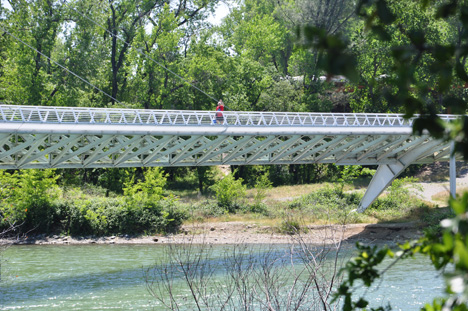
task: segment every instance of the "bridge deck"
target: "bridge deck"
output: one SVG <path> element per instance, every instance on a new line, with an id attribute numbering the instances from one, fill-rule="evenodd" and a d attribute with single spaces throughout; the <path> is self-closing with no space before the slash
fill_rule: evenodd
<path id="1" fill-rule="evenodd" d="M 224 125 L 214 123 L 215 111 L 174 111 L 23 106 L 0 105 L 0 168 L 44 168 L 48 167 L 65 168 L 151 166 L 187 166 L 233 164 L 237 165 L 309 163 L 325 163 L 375 165 L 393 163 L 419 145 L 432 141 L 428 136 L 416 137 L 412 135 L 412 120 L 407 120 L 396 114 L 294 113 L 252 112 L 224 112 Z M 444 161 L 449 160 L 448 143 L 441 143 L 417 159 L 414 163 L 425 163 L 437 160 Z M 444 115 L 443 119 L 450 120 L 454 116 Z"/>
<path id="2" fill-rule="evenodd" d="M 286 164 L 333 163 L 343 165 L 378 165 L 387 170 L 373 179 L 385 175 L 384 181 L 380 182 L 384 187 L 406 167 L 413 163 L 429 163 L 435 161 L 448 161 L 451 155 L 449 142 L 435 140 L 428 135 L 416 136 L 412 134 L 412 119 L 408 120 L 397 114 L 294 113 L 252 112 L 223 112 L 224 124 L 214 123 L 216 112 L 200 111 L 174 111 L 18 106 L 0 105 L 0 169 L 45 168 L 139 167 L 147 166 L 176 166 Z M 442 114 L 441 119 L 451 120 L 456 117 Z"/>

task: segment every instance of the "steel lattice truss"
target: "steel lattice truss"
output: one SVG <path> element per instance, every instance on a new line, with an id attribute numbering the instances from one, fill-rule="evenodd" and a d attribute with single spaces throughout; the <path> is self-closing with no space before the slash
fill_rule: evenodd
<path id="1" fill-rule="evenodd" d="M 233 165 L 280 164 L 330 163 L 347 165 L 356 164 L 364 165 L 389 164 L 394 162 L 417 147 L 432 142 L 428 137 L 414 137 L 410 135 L 389 135 L 385 134 L 365 135 L 293 135 L 274 135 L 268 136 L 248 135 L 238 136 L 216 135 L 174 135 L 76 134 L 54 134 L 0 133 L 0 168 L 51 168 L 121 167 L 164 166 L 199 166 L 227 164 Z M 448 160 L 450 153 L 449 145 L 440 143 L 417 158 L 413 163 L 425 163 Z"/>
<path id="2" fill-rule="evenodd" d="M 164 111 L 49 107 L 7 106 L 0 106 L 0 168 L 73 168 L 98 167 L 182 166 L 284 164 L 324 163 L 373 165 L 394 163 L 406 154 L 433 141 L 429 136 L 412 137 L 411 121 L 394 114 L 342 114 L 225 112 L 225 125 L 213 125 L 214 112 L 201 111 Z M 441 141 L 418 157 L 413 163 L 423 163 L 448 160 L 450 155 L 449 145 Z"/>
<path id="3" fill-rule="evenodd" d="M 448 161 L 452 153 L 448 142 L 435 140 L 427 135 L 412 136 L 412 120 L 406 120 L 399 114 L 353 114 L 224 112 L 224 124 L 214 124 L 215 112 L 199 111 L 169 111 L 52 107 L 14 106 L 0 105 L 0 169 L 47 168 L 143 167 L 160 166 L 188 166 L 333 163 L 344 165 L 380 165 L 361 203 L 360 210 L 364 210 L 403 169 L 414 163 L 428 163 L 436 161 Z M 442 115 L 443 120 L 452 120 L 454 116 Z"/>

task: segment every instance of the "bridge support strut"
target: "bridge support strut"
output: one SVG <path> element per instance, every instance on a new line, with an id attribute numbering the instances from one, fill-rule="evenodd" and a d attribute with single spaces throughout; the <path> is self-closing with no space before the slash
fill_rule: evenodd
<path id="1" fill-rule="evenodd" d="M 450 187 L 450 193 L 452 197 L 452 198 L 456 198 L 456 168 L 455 149 L 454 151 L 455 146 L 453 140 L 450 147 L 451 156 L 450 157 L 449 167 Z"/>
<path id="2" fill-rule="evenodd" d="M 437 140 L 433 140 L 417 147 L 409 151 L 403 156 L 397 160 L 397 162 L 390 164 L 384 164 L 379 166 L 370 183 L 359 205 L 358 212 L 364 212 L 377 198 L 392 182 L 403 170 L 420 158 L 429 154 L 434 151 L 432 149 L 441 142 Z"/>

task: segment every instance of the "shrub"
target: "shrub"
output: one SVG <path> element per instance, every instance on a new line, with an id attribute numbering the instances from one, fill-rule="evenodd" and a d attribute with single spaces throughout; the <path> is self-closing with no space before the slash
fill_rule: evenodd
<path id="1" fill-rule="evenodd" d="M 4 227 L 13 224 L 22 224 L 21 230 L 26 231 L 35 229 L 42 232 L 49 232 L 53 225 L 56 206 L 54 202 L 60 195 L 60 190 L 56 183 L 57 178 L 53 170 L 49 169 L 43 170 L 38 170 L 33 169 L 16 171 L 11 174 L 0 170 L 0 198 L 2 202 L 0 205 L 0 211 L 3 216 L 1 226 Z"/>
<path id="2" fill-rule="evenodd" d="M 353 215 L 353 221 L 359 221 L 360 216 L 355 213 L 349 213 L 358 207 L 362 195 L 356 192 L 348 193 L 342 191 L 342 185 L 340 184 L 334 187 L 327 186 L 295 200 L 289 204 L 289 208 L 293 210 L 299 210 L 306 211 L 308 216 L 313 220 L 323 220 L 340 223 L 351 220 L 348 218 Z"/>
<path id="3" fill-rule="evenodd" d="M 354 208 L 356 208 L 358 205 L 362 196 L 361 194 L 355 192 L 349 193 L 342 192 L 341 186 L 329 187 L 331 186 L 327 186 L 307 195 L 302 196 L 298 199 L 294 200 L 290 205 L 290 208 L 318 208 L 322 207 L 331 208 L 336 208 L 340 207 L 344 205 Z"/>
<path id="4" fill-rule="evenodd" d="M 412 207 L 410 197 L 410 193 L 409 188 L 416 185 L 412 184 L 418 179 L 406 177 L 401 179 L 395 179 L 392 183 L 388 190 L 386 195 L 379 198 L 372 204 L 371 208 L 381 210 L 397 209 L 406 210 Z"/>
<path id="5" fill-rule="evenodd" d="M 288 217 L 282 221 L 278 229 L 280 233 L 286 234 L 293 235 L 300 233 L 301 229 L 301 226 L 298 220 L 290 217 Z"/>
<path id="6" fill-rule="evenodd" d="M 219 180 L 213 185 L 209 188 L 215 192 L 215 196 L 218 201 L 218 204 L 226 209 L 229 213 L 235 212 L 241 205 L 241 200 L 245 199 L 246 195 L 246 187 L 241 183 L 243 182 L 242 177 L 235 181 L 234 174 L 229 174 L 223 178 L 224 179 Z"/>
<path id="7" fill-rule="evenodd" d="M 431 237 L 441 236 L 443 231 L 441 224 L 441 220 L 447 219 L 454 218 L 456 215 L 454 211 L 449 207 L 445 208 L 430 208 L 427 206 L 422 207 L 421 220 L 425 225 L 423 230 L 426 236 Z"/>
<path id="8" fill-rule="evenodd" d="M 227 211 L 214 200 L 204 200 L 194 204 L 189 207 L 189 212 L 193 220 L 202 221 L 207 218 L 212 217 L 218 217 L 224 215 Z"/>
<path id="9" fill-rule="evenodd" d="M 187 218 L 187 213 L 183 211 L 173 198 L 165 199 L 150 203 L 150 202 L 131 204 L 124 198 L 95 198 L 91 199 L 78 199 L 66 204 L 60 204 L 58 211 L 58 216 L 61 225 L 60 230 L 72 235 L 107 235 L 125 233 L 134 234 L 175 232 L 179 227 L 183 220 Z"/>
<path id="10" fill-rule="evenodd" d="M 134 179 L 134 175 L 125 183 L 124 188 L 124 195 L 128 198 L 126 199 L 142 202 L 148 201 L 153 202 L 161 200 L 163 198 L 164 188 L 167 181 L 167 177 L 163 171 L 160 167 L 153 167 L 145 170 L 143 174 L 144 176 L 144 180 L 141 180 L 135 183 Z"/>
<path id="11" fill-rule="evenodd" d="M 268 171 L 267 171 L 262 174 L 258 176 L 255 184 L 255 188 L 256 192 L 254 198 L 254 204 L 255 208 L 253 209 L 262 209 L 261 206 L 263 203 L 264 198 L 265 200 L 267 190 L 271 188 L 272 188 L 272 183 L 270 180 Z"/>

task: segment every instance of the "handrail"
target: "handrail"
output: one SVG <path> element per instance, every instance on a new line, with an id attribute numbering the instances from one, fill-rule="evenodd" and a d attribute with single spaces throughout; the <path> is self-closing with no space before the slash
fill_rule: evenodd
<path id="1" fill-rule="evenodd" d="M 150 125 L 171 125 L 178 126 L 183 125 L 202 126 L 215 124 L 215 111 L 162 110 L 125 109 L 111 108 L 56 107 L 41 106 L 0 105 L 0 122 L 41 123 L 66 124 L 115 124 Z M 224 125 L 235 126 L 328 126 L 333 127 L 337 126 L 354 127 L 362 126 L 375 127 L 407 127 L 412 125 L 414 119 L 404 119 L 402 114 L 366 113 L 323 113 L 269 112 L 223 111 Z M 453 120 L 459 117 L 454 115 L 438 115 L 445 121 Z"/>

